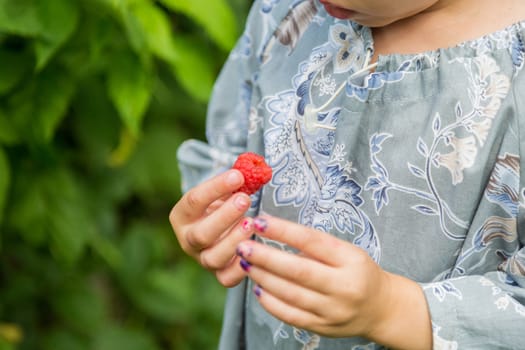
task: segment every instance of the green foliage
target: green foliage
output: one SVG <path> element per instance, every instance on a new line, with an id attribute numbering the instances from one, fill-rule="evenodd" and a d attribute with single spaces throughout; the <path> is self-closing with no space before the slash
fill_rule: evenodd
<path id="1" fill-rule="evenodd" d="M 205 109 L 214 79 L 239 34 L 249 3 L 243 0 L 0 0 L 0 349 L 19 350 L 98 350 L 215 349 L 218 339 L 225 291 L 211 276 L 182 253 L 167 220 L 169 211 L 180 196 L 180 180 L 175 155 L 180 142 L 190 137 L 203 138 Z"/>

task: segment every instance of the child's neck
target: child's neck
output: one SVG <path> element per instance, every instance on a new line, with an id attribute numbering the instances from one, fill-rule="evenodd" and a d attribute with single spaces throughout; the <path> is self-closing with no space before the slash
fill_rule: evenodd
<path id="1" fill-rule="evenodd" d="M 525 0 L 440 0 L 428 10 L 409 18 L 391 24 L 384 27 L 373 29 L 375 51 L 374 62 L 378 55 L 397 54 L 413 54 L 443 48 L 451 47 L 466 41 L 471 40 L 504 28 L 512 24 L 525 19 Z"/>

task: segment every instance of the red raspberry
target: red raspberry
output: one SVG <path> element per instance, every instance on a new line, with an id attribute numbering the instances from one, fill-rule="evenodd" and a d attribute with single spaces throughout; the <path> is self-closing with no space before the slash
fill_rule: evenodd
<path id="1" fill-rule="evenodd" d="M 272 168 L 268 165 L 266 163 L 263 157 L 255 153 L 250 152 L 246 152 L 239 155 L 232 168 L 241 171 L 244 177 L 244 185 L 237 191 L 246 193 L 249 195 L 255 193 L 272 178 Z"/>

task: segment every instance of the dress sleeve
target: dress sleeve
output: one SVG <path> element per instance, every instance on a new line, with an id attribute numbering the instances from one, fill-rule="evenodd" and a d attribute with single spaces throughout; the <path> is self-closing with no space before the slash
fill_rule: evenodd
<path id="1" fill-rule="evenodd" d="M 207 142 L 191 139 L 182 143 L 177 152 L 177 158 L 182 177 L 182 188 L 184 192 L 206 179 L 229 168 L 238 154 L 246 150 L 249 121 L 249 113 L 252 100 L 252 92 L 259 65 L 258 52 L 266 34 L 261 12 L 264 0 L 257 0 L 253 4 L 247 19 L 245 30 L 230 54 L 215 83 L 208 107 L 206 127 L 206 134 Z"/>
<path id="2" fill-rule="evenodd" d="M 514 80 L 512 108 L 515 120 L 513 133 L 517 142 L 516 150 L 519 154 L 515 171 L 507 174 L 516 181 L 511 189 L 515 194 L 513 202 L 516 208 L 516 214 L 511 220 L 506 233 L 503 229 L 491 233 L 504 238 L 504 249 L 498 249 L 497 253 L 501 256 L 503 262 L 489 271 L 470 274 L 466 271 L 465 276 L 446 279 L 438 282 L 422 284 L 428 303 L 432 321 L 434 349 L 479 349 L 525 349 L 525 199 L 525 123 L 525 103 L 521 97 L 525 88 L 524 72 L 521 72 L 521 77 Z M 480 252 L 476 262 L 480 267 L 487 258 Z M 477 266 L 472 266 L 473 271 Z"/>
<path id="3" fill-rule="evenodd" d="M 474 275 L 423 285 L 426 294 L 432 319 L 434 350 L 473 349 L 516 349 L 523 348 L 525 341 L 525 284 L 522 270 L 519 276 L 515 276 L 513 269 L 525 267 L 525 251 L 522 247 L 510 260 L 506 271 L 497 271 L 481 275 Z"/>

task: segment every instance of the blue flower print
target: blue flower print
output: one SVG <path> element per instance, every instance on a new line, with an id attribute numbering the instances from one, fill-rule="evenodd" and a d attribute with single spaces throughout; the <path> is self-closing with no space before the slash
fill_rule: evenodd
<path id="1" fill-rule="evenodd" d="M 307 105 L 311 102 L 309 93 L 313 78 L 314 78 L 315 74 L 315 73 L 311 72 L 313 73 L 308 74 L 307 79 L 300 84 L 297 89 L 296 92 L 297 97 L 299 97 L 299 101 L 297 105 L 297 111 L 299 115 L 304 115 L 304 112 Z"/>
<path id="2" fill-rule="evenodd" d="M 317 334 L 312 334 L 304 330 L 296 328 L 295 327 L 293 333 L 295 339 L 300 342 L 303 346 L 302 350 L 313 350 L 318 349 L 320 342 L 320 338 Z"/>
<path id="3" fill-rule="evenodd" d="M 276 5 L 281 1 L 279 0 L 263 0 L 262 3 L 261 7 L 261 11 L 266 14 L 271 12 L 275 6 Z"/>
<path id="4" fill-rule="evenodd" d="M 277 203 L 298 205 L 304 202 L 308 196 L 309 190 L 309 184 L 306 173 L 301 161 L 291 155 L 287 155 L 284 160 L 284 162 L 275 173 L 271 183 L 277 187 L 274 196 Z"/>
<path id="5" fill-rule="evenodd" d="M 335 132 L 331 131 L 324 136 L 319 137 L 314 143 L 313 146 L 314 151 L 324 156 L 329 156 L 334 144 L 335 138 Z"/>
<path id="6" fill-rule="evenodd" d="M 330 34 L 330 42 L 337 50 L 334 59 L 334 73 L 342 73 L 350 71 L 352 69 L 357 70 L 363 67 L 356 68 L 356 62 L 358 66 L 360 62 L 364 60 L 363 54 L 366 52 L 362 38 L 358 35 L 351 26 L 347 24 L 338 23 L 331 27 Z"/>
<path id="7" fill-rule="evenodd" d="M 424 289 L 431 289 L 434 296 L 442 303 L 447 296 L 453 296 L 460 300 L 463 300 L 463 295 L 459 289 L 455 287 L 452 280 L 446 280 L 448 281 L 436 282 L 424 287 Z"/>
<path id="8" fill-rule="evenodd" d="M 336 193 L 341 192 L 350 194 L 349 198 L 354 206 L 358 206 L 363 202 L 359 194 L 361 191 L 361 187 L 354 181 L 350 179 L 346 176 L 346 170 L 337 166 L 329 166 L 326 171 L 326 178 L 323 186 L 321 190 L 321 198 L 324 200 L 331 199 L 335 197 Z"/>
<path id="9" fill-rule="evenodd" d="M 353 244 L 357 246 L 366 251 L 373 260 L 378 263 L 380 262 L 381 252 L 381 247 L 380 243 L 379 238 L 369 218 L 365 216 L 363 212 L 360 212 L 361 216 L 361 220 L 362 232 L 359 236 L 354 239 Z"/>
<path id="10" fill-rule="evenodd" d="M 370 142 L 371 161 L 372 163 L 371 167 L 375 175 L 370 177 L 365 187 L 366 190 L 372 190 L 372 196 L 375 206 L 376 213 L 379 213 L 384 205 L 388 204 L 388 191 L 391 187 L 388 171 L 376 156 L 382 151 L 382 143 L 393 135 L 383 133 L 381 134 L 375 134 L 371 137 Z"/>
<path id="11" fill-rule="evenodd" d="M 522 69 L 525 61 L 525 44 L 523 41 L 521 36 L 517 36 L 513 41 L 511 47 L 511 54 L 514 66 L 519 70 Z"/>
<path id="12" fill-rule="evenodd" d="M 252 50 L 252 40 L 250 36 L 246 33 L 244 33 L 239 40 L 237 45 L 230 55 L 230 59 L 234 60 L 235 59 L 243 58 L 247 58 L 251 56 L 253 51 Z"/>
<path id="13" fill-rule="evenodd" d="M 485 194 L 488 200 L 499 205 L 512 217 L 517 217 L 518 213 L 519 200 L 520 164 L 520 160 L 519 156 L 505 154 L 504 157 L 498 158 L 491 176 Z"/>
<path id="14" fill-rule="evenodd" d="M 346 86 L 346 95 L 349 97 L 354 97 L 361 101 L 365 102 L 367 100 L 370 90 L 374 90 L 382 88 L 386 83 L 391 83 L 396 82 L 402 80 L 405 75 L 405 72 L 401 70 L 394 72 L 379 72 L 373 73 L 366 77 L 362 86 L 354 83 L 350 81 Z"/>

